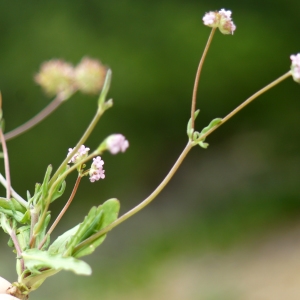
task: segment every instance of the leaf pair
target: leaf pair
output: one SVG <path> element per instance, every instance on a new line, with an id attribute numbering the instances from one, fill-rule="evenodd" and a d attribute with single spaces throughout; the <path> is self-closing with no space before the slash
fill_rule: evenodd
<path id="1" fill-rule="evenodd" d="M 202 138 L 202 136 L 216 126 L 220 125 L 222 123 L 222 119 L 220 118 L 216 118 L 211 121 L 208 126 L 204 127 L 201 132 L 194 131 L 194 128 L 192 128 L 192 120 L 190 117 L 190 119 L 187 126 L 187 134 L 190 140 L 201 147 L 206 149 L 209 145 L 209 144 L 204 142 L 206 137 Z M 200 111 L 201 110 L 197 110 L 194 114 L 194 119 L 196 119 Z"/>

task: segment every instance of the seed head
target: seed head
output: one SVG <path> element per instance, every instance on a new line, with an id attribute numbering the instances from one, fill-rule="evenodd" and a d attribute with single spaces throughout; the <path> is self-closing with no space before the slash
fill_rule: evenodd
<path id="1" fill-rule="evenodd" d="M 106 72 L 106 68 L 97 60 L 91 59 L 85 56 L 81 61 L 75 68 L 75 79 L 77 88 L 83 93 L 90 94 L 95 94 L 99 93 L 103 86 L 105 78 Z"/>

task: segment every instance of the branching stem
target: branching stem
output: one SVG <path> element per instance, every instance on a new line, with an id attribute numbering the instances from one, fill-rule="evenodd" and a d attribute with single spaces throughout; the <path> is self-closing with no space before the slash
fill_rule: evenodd
<path id="1" fill-rule="evenodd" d="M 204 134 L 199 138 L 199 141 L 205 138 L 222 125 L 240 111 L 253 101 L 255 99 L 264 93 L 278 84 L 287 78 L 292 75 L 290 70 L 288 72 L 278 78 L 260 90 L 255 93 L 247 99 L 232 111 L 222 119 L 221 123 L 212 128 Z"/>
<path id="2" fill-rule="evenodd" d="M 289 71 L 260 90 L 251 96 L 235 109 L 225 117 L 222 120 L 222 122 L 208 131 L 199 138 L 199 140 L 193 141 L 190 140 L 174 165 L 168 174 L 156 189 L 144 200 L 138 205 L 101 230 L 88 238 L 75 247 L 74 252 L 75 253 L 85 247 L 123 222 L 141 210 L 155 199 L 156 197 L 163 189 L 174 175 L 186 156 L 189 152 L 193 146 L 197 145 L 199 141 L 203 140 L 205 138 L 227 121 L 256 98 L 265 92 L 290 76 L 291 76 L 291 71 Z"/>

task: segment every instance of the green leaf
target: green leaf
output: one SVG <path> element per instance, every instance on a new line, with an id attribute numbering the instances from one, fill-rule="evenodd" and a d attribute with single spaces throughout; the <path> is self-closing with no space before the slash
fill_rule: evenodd
<path id="1" fill-rule="evenodd" d="M 214 127 L 216 126 L 222 122 L 222 118 L 216 118 L 212 120 L 207 127 L 205 127 L 202 129 L 201 134 L 204 134 Z"/>
<path id="2" fill-rule="evenodd" d="M 31 275 L 23 279 L 22 282 L 30 291 L 31 292 L 37 289 L 47 278 L 56 274 L 61 270 L 56 270 L 51 269 L 41 272 L 43 273 Z"/>
<path id="3" fill-rule="evenodd" d="M 49 252 L 49 253 L 53 254 L 64 253 L 68 244 L 70 240 L 76 233 L 77 232 L 80 225 L 79 223 L 78 225 L 67 231 L 56 239 L 51 245 L 48 250 Z"/>
<path id="4" fill-rule="evenodd" d="M 5 214 L 0 212 L 0 225 L 4 231 L 4 232 L 9 234 L 9 236 L 12 230 L 12 228 L 10 224 L 9 219 Z"/>
<path id="5" fill-rule="evenodd" d="M 50 177 L 53 169 L 52 165 L 49 165 L 47 168 L 44 178 L 41 188 L 42 192 L 42 199 L 45 199 L 47 197 L 48 193 L 48 189 Z"/>
<path id="6" fill-rule="evenodd" d="M 198 144 L 199 146 L 205 149 L 207 149 L 209 145 L 209 144 L 202 141 L 201 140 Z"/>
<path id="7" fill-rule="evenodd" d="M 12 198 L 13 199 L 8 200 L 5 198 L 0 197 L 0 212 L 1 212 L 13 218 L 18 222 L 24 223 L 22 221 L 24 217 L 24 213 L 26 212 L 26 208 L 19 203 L 19 202 Z"/>
<path id="8" fill-rule="evenodd" d="M 222 123 L 222 118 L 215 118 L 210 122 L 208 126 L 204 127 L 200 133 L 200 138 L 199 136 L 200 141 L 198 143 L 199 146 L 206 149 L 209 145 L 208 143 L 204 143 L 205 139 L 206 138 L 202 138 L 201 140 L 201 135 L 203 135 L 213 128 L 221 123 Z"/>
<path id="9" fill-rule="evenodd" d="M 36 245 L 39 245 L 40 243 L 43 239 L 46 233 L 47 227 L 49 223 L 51 218 L 50 211 L 48 211 L 43 223 L 40 229 L 37 233 L 36 240 Z M 46 242 L 43 246 L 42 250 L 48 247 L 50 241 L 49 236 Z M 37 226 L 38 222 L 37 224 L 34 226 Z"/>
<path id="10" fill-rule="evenodd" d="M 28 246 L 29 248 L 30 234 L 30 225 L 26 225 L 17 229 L 16 233 L 19 244 L 22 251 L 27 250 Z"/>
<path id="11" fill-rule="evenodd" d="M 30 224 L 31 217 L 29 209 L 23 216 L 23 217 L 20 221 L 20 223 L 25 224 Z"/>
<path id="12" fill-rule="evenodd" d="M 41 189 L 41 185 L 40 183 L 36 183 L 35 188 L 34 195 L 30 198 L 28 198 L 28 202 L 34 206 L 36 206 L 36 202 L 37 203 L 40 196 L 42 192 Z M 29 191 L 27 194 L 27 197 L 30 196 Z"/>
<path id="13" fill-rule="evenodd" d="M 101 107 L 104 103 L 106 98 L 109 91 L 110 85 L 111 83 L 112 73 L 111 69 L 108 69 L 106 73 L 106 75 L 102 90 L 99 96 L 98 101 L 98 106 Z"/>
<path id="14" fill-rule="evenodd" d="M 84 221 L 66 232 L 55 240 L 49 248 L 49 252 L 52 254 L 60 254 L 66 257 L 70 256 L 79 257 L 90 254 L 105 240 L 106 234 L 100 237 L 75 253 L 73 253 L 74 248 L 79 244 L 111 223 L 117 219 L 120 206 L 118 199 L 109 199 L 104 204 L 97 207 L 92 207 L 88 214 L 85 218 Z"/>
<path id="15" fill-rule="evenodd" d="M 62 196 L 65 190 L 66 184 L 66 183 L 63 178 L 63 182 L 62 180 L 61 184 L 59 184 L 57 188 L 54 192 L 51 198 L 51 203 L 55 200 Z"/>
<path id="16" fill-rule="evenodd" d="M 63 257 L 59 254 L 55 255 L 51 255 L 49 252 L 43 251 L 36 249 L 30 249 L 22 252 L 22 258 L 24 259 L 25 265 L 29 271 L 33 274 L 42 274 L 41 269 L 46 268 L 57 270 L 64 270 L 71 271 L 79 275 L 90 275 L 92 271 L 88 264 L 80 260 L 76 259 L 72 257 Z"/>
<path id="17" fill-rule="evenodd" d="M 100 222 L 101 217 L 103 212 L 102 211 L 101 206 L 97 207 L 92 207 L 82 223 L 80 223 L 78 229 L 75 234 L 71 237 L 66 250 L 63 254 L 65 256 L 71 256 L 74 248 L 87 236 L 89 232 L 94 232 L 95 228 L 99 226 L 98 225 L 95 221 Z"/>
<path id="18" fill-rule="evenodd" d="M 17 211 L 23 212 L 23 214 L 26 210 L 26 208 L 22 206 L 19 202 L 14 199 L 8 200 L 5 198 L 0 197 L 0 207 L 1 207 L 5 209 L 12 209 L 11 205 L 13 205 L 13 208 Z"/>
<path id="19" fill-rule="evenodd" d="M 190 118 L 188 122 L 187 129 L 187 134 L 190 140 L 191 138 L 192 140 L 192 136 L 194 129 L 193 130 L 191 126 L 192 122 L 192 119 Z M 196 110 L 194 114 L 194 119 L 196 120 L 197 117 L 200 111 L 201 110 Z"/>
<path id="20" fill-rule="evenodd" d="M 80 241 L 81 242 L 99 231 L 107 226 L 113 222 L 117 219 L 120 207 L 120 202 L 116 199 L 108 199 L 104 204 L 99 207 L 103 212 L 103 214 L 98 225 L 94 227 L 96 228 L 93 230 L 88 230 L 87 235 L 86 233 Z M 84 247 L 77 251 L 72 253 L 72 256 L 79 258 L 80 257 L 88 255 L 95 251 L 96 248 L 105 240 L 106 236 L 106 234 L 104 234 L 92 242 L 88 244 Z"/>

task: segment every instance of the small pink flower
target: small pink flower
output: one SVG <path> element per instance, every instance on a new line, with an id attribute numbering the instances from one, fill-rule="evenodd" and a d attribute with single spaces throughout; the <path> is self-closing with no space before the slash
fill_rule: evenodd
<path id="1" fill-rule="evenodd" d="M 291 69 L 292 75 L 295 82 L 300 83 L 300 53 L 296 54 L 298 55 L 291 55 L 290 58 L 292 62 Z"/>
<path id="2" fill-rule="evenodd" d="M 121 152 L 125 152 L 128 147 L 129 147 L 129 143 L 122 134 L 116 134 L 109 136 L 106 141 L 107 147 L 107 148 L 111 153 L 112 154 L 116 154 L 121 151 Z"/>
<path id="3" fill-rule="evenodd" d="M 205 25 L 211 27 L 217 27 L 218 25 L 218 21 L 219 23 L 217 16 L 218 15 L 214 12 L 208 12 L 210 13 L 206 13 L 202 20 L 203 20 L 204 24 Z"/>
<path id="4" fill-rule="evenodd" d="M 90 181 L 93 182 L 100 180 L 105 178 L 105 173 L 104 175 L 105 170 L 103 168 L 104 161 L 102 160 L 100 156 L 95 157 L 97 158 L 93 158 L 93 162 L 91 166 L 91 168 L 89 172 L 90 177 Z"/>
<path id="5" fill-rule="evenodd" d="M 83 145 L 81 145 L 77 152 L 70 160 L 69 163 L 76 163 L 83 159 L 81 158 L 87 157 L 88 153 L 88 150 L 89 152 L 90 148 L 86 147 Z M 69 148 L 68 151 L 69 151 L 68 155 L 72 152 L 74 148 Z"/>
<path id="6" fill-rule="evenodd" d="M 232 34 L 236 29 L 236 27 L 231 18 L 231 11 L 223 9 L 222 9 L 218 12 L 212 12 L 206 13 L 202 20 L 203 20 L 204 24 L 205 25 L 214 28 L 218 27 L 222 34 Z"/>

